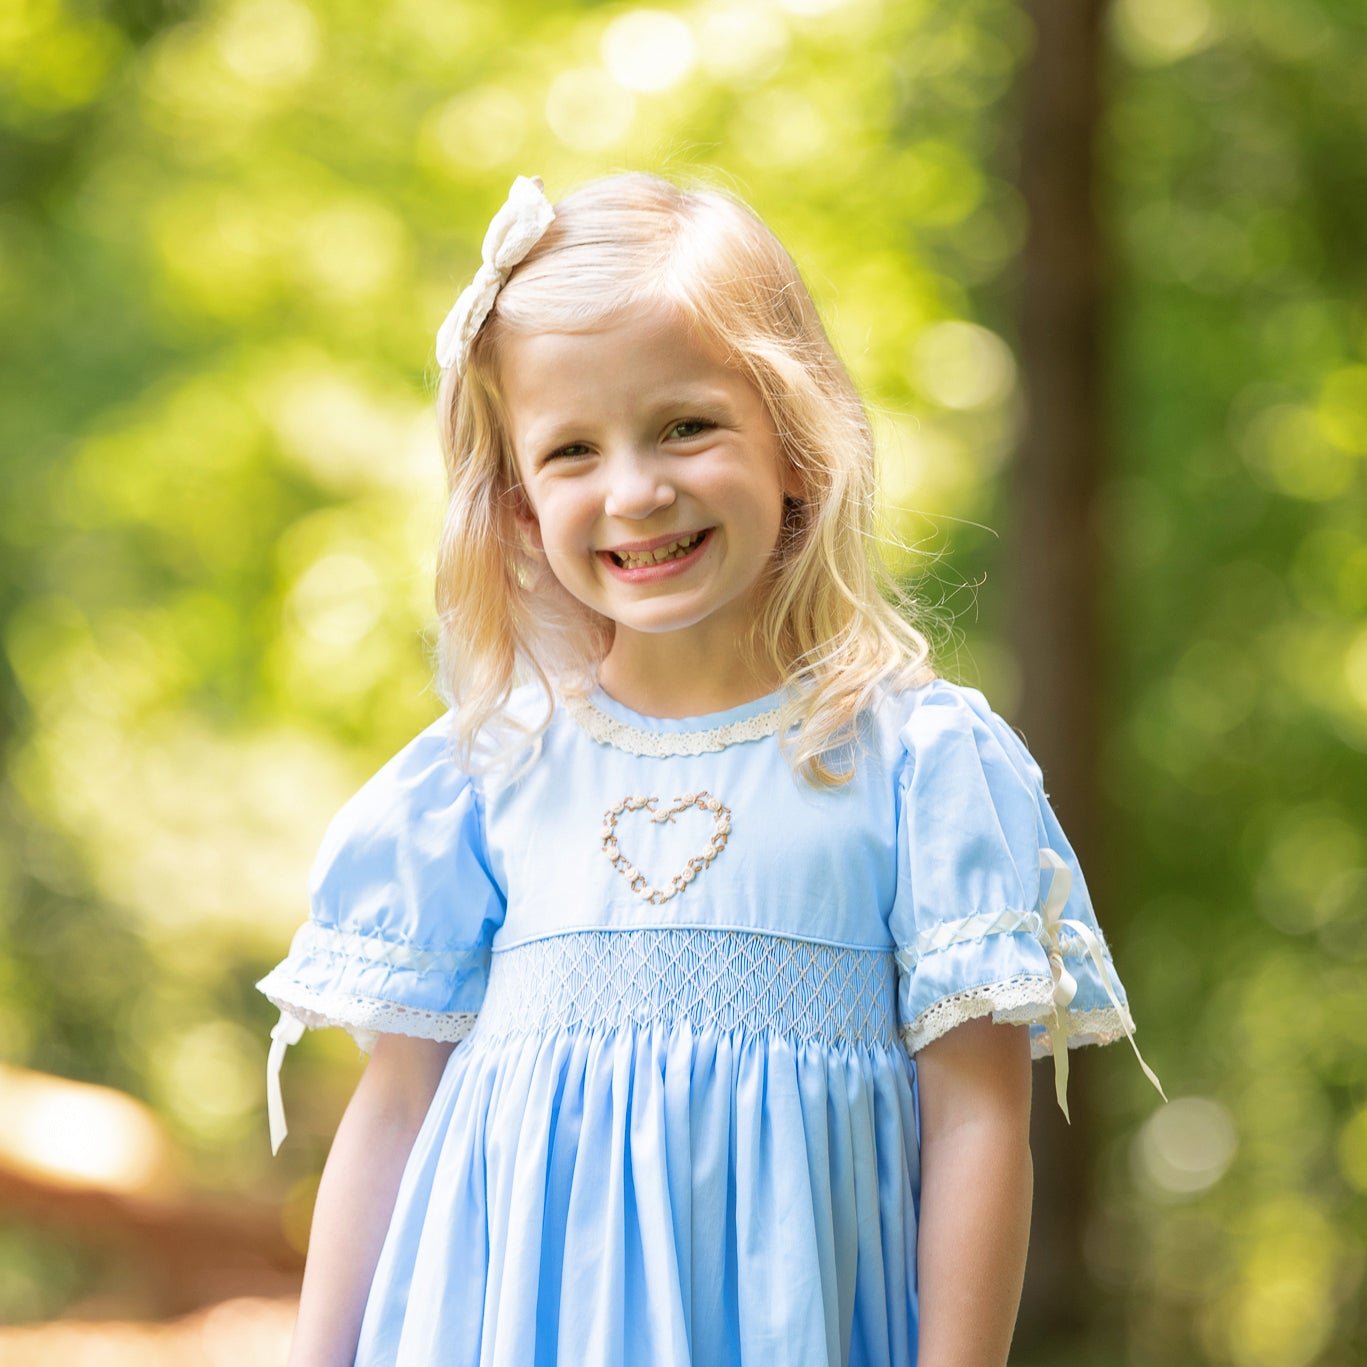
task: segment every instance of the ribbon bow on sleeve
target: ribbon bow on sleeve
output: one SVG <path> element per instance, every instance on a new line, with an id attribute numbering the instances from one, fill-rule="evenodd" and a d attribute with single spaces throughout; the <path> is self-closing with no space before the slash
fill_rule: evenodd
<path id="1" fill-rule="evenodd" d="M 442 368 L 463 369 L 469 347 L 490 312 L 498 294 L 513 268 L 522 261 L 556 216 L 544 193 L 541 179 L 518 176 L 512 186 L 507 201 L 498 211 L 488 227 L 482 246 L 482 264 L 470 284 L 461 293 L 437 333 L 436 356 Z"/>
<path id="2" fill-rule="evenodd" d="M 1066 1119 L 1071 1123 L 1066 1098 L 1068 1071 L 1068 1038 L 1070 1031 L 1067 1008 L 1078 992 L 1077 982 L 1064 966 L 1059 936 L 1064 925 L 1082 939 L 1144 1073 L 1167 1102 L 1159 1079 L 1144 1061 L 1133 1038 L 1133 1031 L 1114 989 L 1112 977 L 1106 965 L 1102 943 L 1094 932 L 1081 921 L 1061 916 L 1071 890 L 1072 875 L 1067 865 L 1055 851 L 1043 847 L 1040 851 L 1040 869 L 1054 869 L 1042 915 L 1045 945 L 1054 982 L 1053 996 L 1055 1010 L 1048 1022 L 1055 1065 L 1056 1096 Z"/>
<path id="3" fill-rule="evenodd" d="M 282 1009 L 279 1020 L 271 1031 L 271 1043 L 267 1066 L 267 1103 L 272 1155 L 276 1154 L 287 1133 L 280 1083 L 280 1071 L 286 1049 L 301 1039 L 306 1028 L 303 1022 Z"/>

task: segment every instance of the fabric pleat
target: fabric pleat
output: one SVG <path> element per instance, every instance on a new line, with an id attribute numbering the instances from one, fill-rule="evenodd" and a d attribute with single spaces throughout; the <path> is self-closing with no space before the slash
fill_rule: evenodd
<path id="1" fill-rule="evenodd" d="M 356 1361 L 359 1366 L 522 1367 L 782 1363 L 797 1367 L 913 1367 L 915 1360 L 915 1213 L 920 1177 L 905 1156 L 916 1151 L 913 1062 L 897 1047 L 836 1051 L 771 1036 L 645 1026 L 626 1030 L 588 1029 L 481 1044 L 478 1032 L 453 1051 L 406 1169 L 367 1305 Z"/>

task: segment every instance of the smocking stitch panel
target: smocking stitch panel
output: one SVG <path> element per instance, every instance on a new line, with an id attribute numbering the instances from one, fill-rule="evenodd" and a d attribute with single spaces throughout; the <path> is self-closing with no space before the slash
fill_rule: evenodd
<path id="1" fill-rule="evenodd" d="M 700 1028 L 774 1032 L 800 1039 L 865 1046 L 896 1046 L 896 980 L 891 951 L 824 944 L 762 932 L 692 927 L 573 931 L 494 950 L 485 998 L 471 1039 L 488 1041 L 573 1027 L 673 1024 L 686 1020 Z"/>

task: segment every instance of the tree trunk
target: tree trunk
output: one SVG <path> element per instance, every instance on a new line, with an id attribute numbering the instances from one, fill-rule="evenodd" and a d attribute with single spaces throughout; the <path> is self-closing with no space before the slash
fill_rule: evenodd
<path id="1" fill-rule="evenodd" d="M 1018 319 L 1025 422 L 1009 482 L 1008 623 L 1022 675 L 1021 706 L 1013 719 L 1043 767 L 1047 791 L 1078 854 L 1105 928 L 1115 927 L 1100 861 L 1098 700 L 1103 696 L 1098 605 L 1102 566 L 1096 501 L 1105 457 L 1104 347 L 1105 261 L 1095 196 L 1094 145 L 1100 112 L 1105 0 L 1026 0 L 1035 31 L 1035 49 L 1020 75 L 1019 102 L 1021 125 L 1020 183 L 1030 226 L 1019 267 Z M 1090 1050 L 1070 1054 L 1069 1127 L 1054 1100 L 1052 1063 L 1038 1065 L 1032 1133 L 1036 1181 L 1032 1237 L 1018 1341 L 1059 1352 L 1082 1338 L 1088 1322 L 1083 1238 L 1095 1144 L 1088 1090 Z"/>

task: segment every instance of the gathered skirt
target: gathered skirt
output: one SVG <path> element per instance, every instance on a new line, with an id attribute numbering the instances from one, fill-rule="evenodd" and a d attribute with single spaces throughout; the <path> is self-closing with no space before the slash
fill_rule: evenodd
<path id="1" fill-rule="evenodd" d="M 917 1358 L 916 1237 L 920 1187 L 917 1071 L 896 1037 L 892 955 L 737 931 L 651 931 L 554 935 L 495 952 L 484 1002 L 471 1034 L 453 1050 L 407 1163 L 364 1313 L 357 1367 L 643 1367 L 835 1367 L 913 1367 Z"/>

